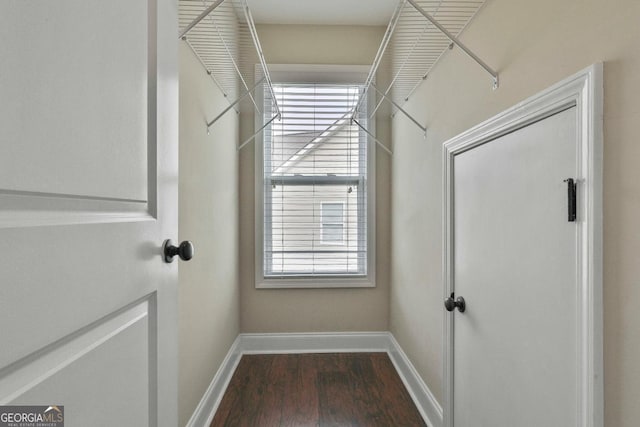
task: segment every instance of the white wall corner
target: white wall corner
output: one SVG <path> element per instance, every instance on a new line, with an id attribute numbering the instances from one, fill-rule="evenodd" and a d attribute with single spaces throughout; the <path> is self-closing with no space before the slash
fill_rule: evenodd
<path id="1" fill-rule="evenodd" d="M 234 372 L 243 354 L 284 354 L 307 353 L 376 352 L 387 352 L 397 372 L 421 415 L 429 427 L 442 427 L 443 412 L 441 407 L 408 358 L 391 333 L 386 332 L 356 332 L 257 334 L 239 334 L 186 427 L 205 427 L 210 424 Z"/>
<path id="2" fill-rule="evenodd" d="M 240 360 L 242 355 L 241 344 L 241 336 L 238 336 L 235 340 L 217 372 L 191 417 L 185 427 L 205 427 L 209 426 Z"/>

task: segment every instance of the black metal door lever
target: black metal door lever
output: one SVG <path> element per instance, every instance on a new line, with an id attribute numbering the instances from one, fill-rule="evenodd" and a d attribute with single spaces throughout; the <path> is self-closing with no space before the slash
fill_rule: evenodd
<path id="1" fill-rule="evenodd" d="M 458 297 L 458 298 L 454 300 L 455 295 L 452 292 L 449 298 L 445 299 L 444 304 L 447 311 L 451 312 L 456 308 L 457 308 L 459 312 L 463 313 L 466 309 L 466 305 L 465 301 L 463 297 Z"/>
<path id="2" fill-rule="evenodd" d="M 181 242 L 179 246 L 175 247 L 170 239 L 167 239 L 163 244 L 163 257 L 165 262 L 169 263 L 173 262 L 173 258 L 177 255 L 181 260 L 185 261 L 189 261 L 193 257 L 194 253 L 194 248 L 193 244 L 189 241 L 185 241 Z"/>

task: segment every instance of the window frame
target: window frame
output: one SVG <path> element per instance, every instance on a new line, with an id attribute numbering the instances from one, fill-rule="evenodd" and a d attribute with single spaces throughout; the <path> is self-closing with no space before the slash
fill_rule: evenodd
<path id="1" fill-rule="evenodd" d="M 366 218 L 367 230 L 367 256 L 366 275 L 334 275 L 307 277 L 303 276 L 281 277 L 264 277 L 264 198 L 263 187 L 264 183 L 263 132 L 256 137 L 254 148 L 255 157 L 255 197 L 255 287 L 259 289 L 314 288 L 375 288 L 376 244 L 375 236 L 376 222 L 375 208 L 376 150 L 374 141 L 367 136 L 367 179 L 366 186 L 367 208 Z M 269 64 L 271 79 L 274 83 L 321 83 L 336 84 L 365 83 L 369 70 L 369 66 L 349 65 L 325 65 Z M 372 111 L 375 106 L 375 98 L 370 91 L 367 97 L 368 111 Z M 262 113 L 255 113 L 255 130 L 263 126 Z M 257 90 L 255 95 L 256 103 L 262 105 L 264 99 L 262 90 Z M 375 136 L 375 116 L 368 120 L 368 128 Z M 261 69 L 256 65 L 256 76 Z"/>

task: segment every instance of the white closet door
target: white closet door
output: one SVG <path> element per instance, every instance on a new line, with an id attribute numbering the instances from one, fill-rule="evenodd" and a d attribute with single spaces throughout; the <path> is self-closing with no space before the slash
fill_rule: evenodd
<path id="1" fill-rule="evenodd" d="M 576 270 L 578 239 L 576 222 L 568 222 L 567 178 L 575 178 L 577 171 L 576 111 L 573 107 L 455 156 L 453 167 L 453 248 L 455 297 L 463 296 L 467 311 L 454 313 L 453 417 L 455 427 L 575 427 L 578 401 L 577 282 Z"/>

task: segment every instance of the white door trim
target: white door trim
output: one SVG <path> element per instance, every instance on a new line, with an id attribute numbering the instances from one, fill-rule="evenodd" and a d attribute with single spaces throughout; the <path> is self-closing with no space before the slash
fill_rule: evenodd
<path id="1" fill-rule="evenodd" d="M 603 92 L 602 63 L 591 66 L 446 142 L 443 147 L 443 275 L 444 298 L 454 291 L 453 270 L 453 162 L 456 155 L 571 107 L 576 106 L 578 149 L 577 179 L 578 185 L 578 213 L 585 213 L 577 218 L 578 235 L 577 252 L 578 302 L 578 334 L 576 338 L 579 350 L 577 365 L 578 388 L 580 395 L 578 404 L 577 425 L 581 427 L 602 427 L 604 406 L 603 400 L 602 241 L 602 221 L 603 215 L 602 192 Z M 453 316 L 444 310 L 444 403 L 443 407 L 444 427 L 453 427 Z"/>

